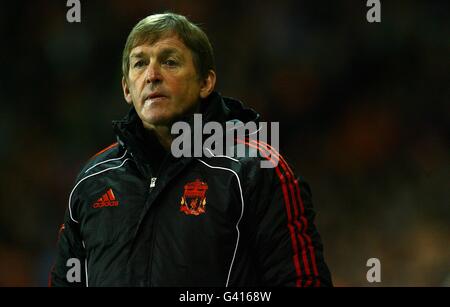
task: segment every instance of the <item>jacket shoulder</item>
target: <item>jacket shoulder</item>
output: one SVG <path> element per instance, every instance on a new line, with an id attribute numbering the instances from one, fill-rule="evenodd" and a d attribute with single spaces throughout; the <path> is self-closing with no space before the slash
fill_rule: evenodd
<path id="1" fill-rule="evenodd" d="M 104 148 L 89 158 L 89 159 L 84 165 L 80 171 L 77 177 L 77 181 L 78 181 L 87 175 L 94 172 L 99 169 L 100 166 L 108 162 L 112 162 L 116 160 L 120 160 L 124 156 L 124 152 L 120 146 L 117 142 L 116 142 Z"/>
<path id="2" fill-rule="evenodd" d="M 271 169 L 275 168 L 278 164 L 281 156 L 277 150 L 269 145 L 261 142 L 253 141 L 242 141 L 234 145 L 232 149 L 233 155 L 243 164 L 248 165 L 254 167 Z"/>

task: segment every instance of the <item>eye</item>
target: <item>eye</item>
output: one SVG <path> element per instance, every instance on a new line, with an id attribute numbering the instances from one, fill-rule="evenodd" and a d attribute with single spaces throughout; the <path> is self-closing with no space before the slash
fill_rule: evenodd
<path id="1" fill-rule="evenodd" d="M 176 60 L 172 59 L 168 59 L 164 61 L 163 60 L 163 64 L 167 66 L 173 67 L 178 65 L 178 62 Z"/>
<path id="2" fill-rule="evenodd" d="M 135 68 L 139 68 L 143 66 L 145 65 L 143 64 L 145 64 L 143 60 L 138 60 L 140 61 L 135 62 L 133 66 Z"/>

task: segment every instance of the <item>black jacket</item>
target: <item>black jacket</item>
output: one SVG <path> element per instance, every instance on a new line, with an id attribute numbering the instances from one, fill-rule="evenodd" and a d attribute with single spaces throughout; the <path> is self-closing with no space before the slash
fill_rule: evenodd
<path id="1" fill-rule="evenodd" d="M 157 141 L 145 132 L 133 108 L 125 119 L 113 123 L 119 141 L 92 158 L 81 171 L 70 194 L 69 204 L 58 240 L 58 253 L 51 273 L 50 282 L 52 286 L 302 286 L 331 286 L 331 277 L 323 257 L 321 240 L 314 223 L 310 189 L 304 181 L 295 177 L 286 162 L 282 158 L 276 168 L 261 168 L 260 163 L 271 149 L 261 144 L 246 145 L 248 150 L 258 150 L 260 157 L 231 158 L 227 157 L 175 158 L 161 148 Z M 204 122 L 212 120 L 224 123 L 229 120 L 258 120 L 258 116 L 253 110 L 244 108 L 240 102 L 214 93 L 201 105 Z M 81 266 L 80 282 L 68 282 L 67 275 L 73 275 L 73 262 L 67 262 L 71 258 L 79 259 Z"/>

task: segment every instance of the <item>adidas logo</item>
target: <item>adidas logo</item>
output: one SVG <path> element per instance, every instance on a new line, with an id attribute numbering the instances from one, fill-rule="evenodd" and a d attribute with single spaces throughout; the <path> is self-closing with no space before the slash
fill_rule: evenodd
<path id="1" fill-rule="evenodd" d="M 112 207 L 116 207 L 120 204 L 119 203 L 116 199 L 114 194 L 111 188 L 106 192 L 106 193 L 95 202 L 92 206 L 93 208 Z"/>

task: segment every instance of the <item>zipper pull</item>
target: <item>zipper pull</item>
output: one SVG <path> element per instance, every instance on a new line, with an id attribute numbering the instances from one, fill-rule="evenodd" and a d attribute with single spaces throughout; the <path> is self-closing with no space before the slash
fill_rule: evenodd
<path id="1" fill-rule="evenodd" d="M 152 177 L 150 183 L 150 188 L 154 188 L 156 183 L 157 177 Z"/>

